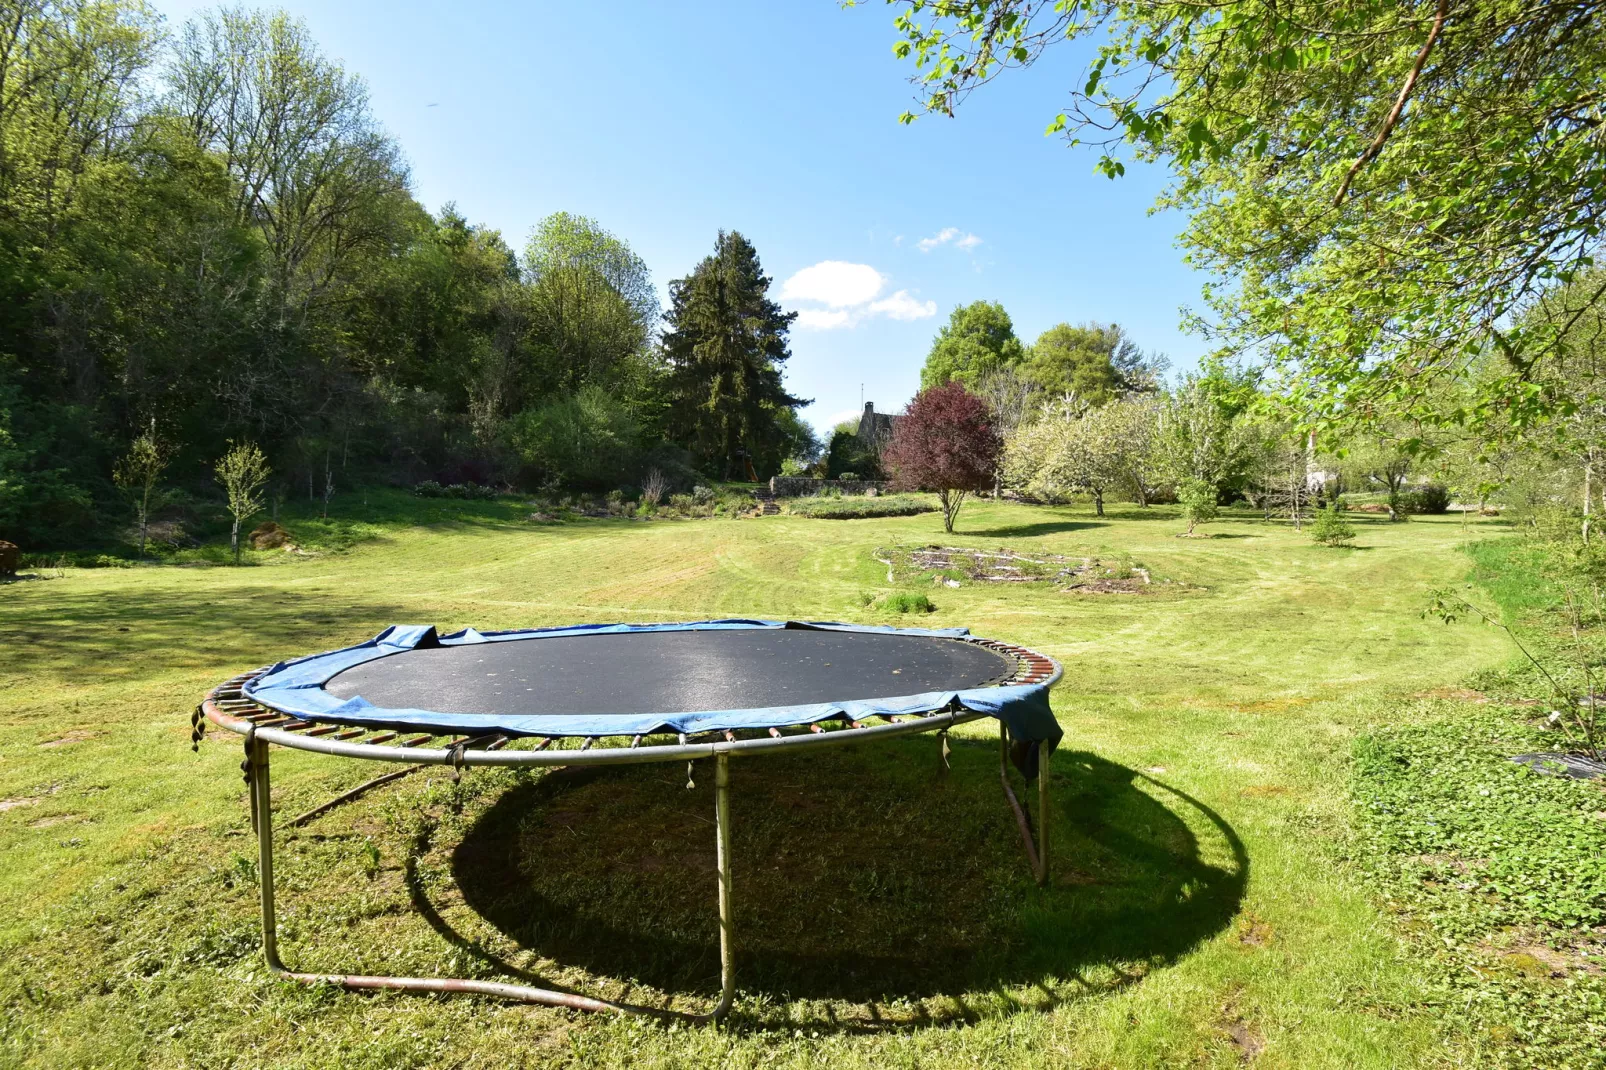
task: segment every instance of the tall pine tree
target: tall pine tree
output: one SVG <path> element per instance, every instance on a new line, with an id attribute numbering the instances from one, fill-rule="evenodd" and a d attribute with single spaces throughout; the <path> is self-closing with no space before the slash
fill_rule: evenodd
<path id="1" fill-rule="evenodd" d="M 695 455 L 699 463 L 732 479 L 744 476 L 749 460 L 758 474 L 776 470 L 792 442 L 782 414 L 807 402 L 788 394 L 782 383 L 782 365 L 789 357 L 787 334 L 797 313 L 786 312 L 767 296 L 772 279 L 763 273 L 755 248 L 739 232 L 720 232 L 714 254 L 704 259 L 688 277 L 669 283 L 671 302 L 662 343 L 668 370 L 671 436 Z"/>

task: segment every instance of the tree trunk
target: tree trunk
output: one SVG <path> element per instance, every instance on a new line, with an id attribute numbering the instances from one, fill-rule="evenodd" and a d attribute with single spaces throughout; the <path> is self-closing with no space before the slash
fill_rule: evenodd
<path id="1" fill-rule="evenodd" d="M 231 533 L 231 548 L 233 553 L 234 561 L 237 566 L 240 562 L 240 556 L 239 533 L 240 521 L 237 516 L 233 522 Z"/>
<path id="2" fill-rule="evenodd" d="M 1586 547 L 1589 543 L 1591 525 L 1591 507 L 1593 495 L 1592 478 L 1592 449 L 1586 455 L 1583 467 L 1583 498 L 1582 540 Z"/>
<path id="3" fill-rule="evenodd" d="M 1101 490 L 1095 490 L 1093 493 L 1096 514 L 1099 518 L 1104 516 L 1104 504 Z"/>

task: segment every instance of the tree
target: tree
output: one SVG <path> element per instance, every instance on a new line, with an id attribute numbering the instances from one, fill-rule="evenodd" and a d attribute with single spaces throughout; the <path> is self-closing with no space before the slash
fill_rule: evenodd
<path id="1" fill-rule="evenodd" d="M 1152 451 L 1155 407 L 1151 399 L 1124 398 L 1098 408 L 1080 406 L 1065 400 L 1048 405 L 1035 421 L 1022 426 L 1006 438 L 1003 469 L 1010 482 L 1047 499 L 1059 498 L 1077 490 L 1092 496 L 1098 516 L 1104 515 L 1104 495 L 1120 488 L 1145 507 L 1155 490 Z"/>
<path id="2" fill-rule="evenodd" d="M 667 369 L 665 391 L 670 403 L 667 420 L 673 438 L 703 463 L 715 466 L 728 478 L 742 474 L 744 461 L 764 461 L 768 470 L 778 470 L 787 437 L 779 412 L 808 403 L 787 393 L 782 382 L 782 366 L 789 357 L 787 334 L 797 314 L 785 311 L 767 295 L 773 279 L 764 274 L 755 248 L 739 232 L 720 232 L 714 254 L 704 259 L 689 276 L 672 282 L 662 349 Z"/>
<path id="3" fill-rule="evenodd" d="M 1157 415 L 1154 447 L 1157 463 L 1180 492 L 1185 483 L 1209 485 L 1218 500 L 1241 489 L 1251 473 L 1257 446 L 1256 432 L 1246 414 L 1255 397 L 1251 378 L 1236 376 L 1220 362 L 1207 362 L 1202 374 L 1189 376 L 1161 402 Z"/>
<path id="4" fill-rule="evenodd" d="M 1114 178 L 1124 172 L 1123 153 L 1164 163 L 1176 179 L 1158 203 L 1185 213 L 1184 246 L 1192 263 L 1231 281 L 1204 291 L 1221 340 L 1234 353 L 1265 353 L 1283 366 L 1290 396 L 1328 423 L 1370 410 L 1476 423 L 1495 415 L 1498 428 L 1515 432 L 1557 412 L 1527 386 L 1557 351 L 1565 323 L 1524 323 L 1521 313 L 1588 266 L 1606 222 L 1606 157 L 1599 138 L 1599 85 L 1606 24 L 1597 5 L 1560 0 L 1452 4 L 1447 0 L 1382 0 L 1209 3 L 1041 3 L 1036 0 L 898 0 L 898 55 L 914 59 L 925 111 L 950 115 L 970 91 L 1058 46 L 1086 49 L 1088 68 L 1072 81 L 1072 102 L 1048 127 L 1100 147 L 1099 169 Z M 1475 405 L 1438 409 L 1434 384 L 1490 348 L 1500 356 L 1501 372 L 1480 382 Z M 1591 308 L 1606 299 L 1605 283 L 1586 295 Z"/>
<path id="5" fill-rule="evenodd" d="M 167 70 L 169 89 L 166 105 L 186 126 L 195 143 L 218 154 L 235 180 L 233 204 L 237 219 L 257 230 L 274 264 L 276 288 L 285 315 L 292 316 L 330 289 L 353 258 L 394 237 L 385 200 L 409 201 L 407 172 L 397 147 L 374 123 L 365 84 L 319 52 L 304 23 L 284 13 L 224 8 L 186 24 Z"/>
<path id="6" fill-rule="evenodd" d="M 1018 364 L 1024 359 L 1025 351 L 1014 332 L 1012 321 L 1002 305 L 995 302 L 977 301 L 969 305 L 956 307 L 952 312 L 948 323 L 939 330 L 921 372 L 921 389 L 929 389 L 957 380 L 969 388 L 976 388 L 984 378 L 1004 367 Z"/>
<path id="7" fill-rule="evenodd" d="M 543 219 L 532 234 L 525 252 L 525 271 L 529 284 L 530 328 L 551 388 L 572 393 L 587 383 L 617 390 L 625 363 L 644 360 L 660 309 L 647 266 L 628 244 L 588 218 L 560 212 Z"/>
<path id="8" fill-rule="evenodd" d="M 1215 486 L 1204 480 L 1193 478 L 1186 478 L 1178 485 L 1177 494 L 1188 526 L 1186 534 L 1192 536 L 1197 525 L 1214 519 L 1218 515 L 1217 494 Z"/>
<path id="9" fill-rule="evenodd" d="M 877 450 L 865 444 L 858 434 L 859 424 L 853 421 L 846 421 L 836 425 L 825 453 L 825 477 L 832 479 L 840 478 L 846 473 L 851 473 L 859 479 L 875 480 L 882 478 L 883 469 L 880 455 Z"/>
<path id="10" fill-rule="evenodd" d="M 127 452 L 114 466 L 114 482 L 130 499 L 136 514 L 139 534 L 139 556 L 143 559 L 146 551 L 149 513 L 152 509 L 159 506 L 161 498 L 157 490 L 160 477 L 168 465 L 169 449 L 155 437 L 154 428 L 133 440 Z"/>
<path id="11" fill-rule="evenodd" d="M 1296 531 L 1301 529 L 1313 497 L 1310 477 L 1311 437 L 1297 427 L 1268 426 L 1263 434 L 1258 470 L 1254 477 L 1265 516 L 1282 515 L 1290 518 Z"/>
<path id="12" fill-rule="evenodd" d="M 895 488 L 934 490 L 939 494 L 946 532 L 952 533 L 955 519 L 966 495 L 991 487 L 1002 445 L 986 402 L 968 391 L 961 382 L 951 382 L 920 391 L 894 426 L 892 437 L 882 452 L 882 463 L 890 471 Z"/>
<path id="13" fill-rule="evenodd" d="M 1152 392 L 1158 388 L 1163 361 L 1147 358 L 1118 324 L 1089 323 L 1077 326 L 1061 323 L 1043 332 L 1028 351 L 1023 367 L 1025 374 L 1042 392 L 1051 396 L 1074 394 L 1094 405 L 1101 405 L 1119 395 Z"/>
<path id="14" fill-rule="evenodd" d="M 231 441 L 228 450 L 215 467 L 217 481 L 226 491 L 228 509 L 232 517 L 231 548 L 236 565 L 240 563 L 241 553 L 239 536 L 242 523 L 261 510 L 264 501 L 262 492 L 270 473 L 265 456 L 255 444 L 249 442 L 237 444 Z"/>

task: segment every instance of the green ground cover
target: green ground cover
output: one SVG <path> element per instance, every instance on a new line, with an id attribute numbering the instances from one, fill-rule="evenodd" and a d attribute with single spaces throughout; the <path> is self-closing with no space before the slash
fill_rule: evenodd
<path id="1" fill-rule="evenodd" d="M 263 551 L 239 569 L 204 564 L 52 570 L 0 589 L 0 1064 L 34 1066 L 719 1066 L 1333 1066 L 1477 1065 L 1491 1042 L 1476 1023 L 1444 1012 L 1434 974 L 1356 863 L 1348 768 L 1356 741 L 1392 724 L 1429 719 L 1413 696 L 1453 687 L 1510 655 L 1502 634 L 1422 619 L 1427 590 L 1466 575 L 1465 538 L 1503 532 L 1498 521 L 1356 519 L 1358 548 L 1326 550 L 1280 524 L 1233 512 L 1186 541 L 1174 508 L 1114 507 L 1100 520 L 1082 510 L 970 502 L 951 537 L 933 515 L 833 523 L 787 515 L 742 520 L 529 522 L 516 502 L 409 501 L 379 494 L 338 504 L 329 522 L 285 517 L 310 557 Z M 216 733 L 191 754 L 187 712 L 216 680 L 282 656 L 361 640 L 391 621 L 490 627 L 742 615 L 884 621 L 888 585 L 877 547 L 929 543 L 1141 561 L 1175 588 L 1139 596 L 977 583 L 937 589 L 920 626 L 957 624 L 1048 652 L 1068 667 L 1053 699 L 1068 736 L 1054 763 L 1056 873 L 1048 890 L 1033 887 L 997 786 L 991 737 L 978 725 L 956 741 L 952 771 L 939 778 L 933 740 L 732 766 L 741 998 L 726 1030 L 672 1028 L 471 999 L 351 994 L 272 982 L 255 956 L 255 872 L 236 741 Z M 663 766 L 590 777 L 423 773 L 279 840 L 284 955 L 304 968 L 518 977 L 696 1011 L 710 1003 L 715 976 L 710 771 Z M 293 815 L 372 772 L 298 752 L 275 756 L 276 804 Z"/>

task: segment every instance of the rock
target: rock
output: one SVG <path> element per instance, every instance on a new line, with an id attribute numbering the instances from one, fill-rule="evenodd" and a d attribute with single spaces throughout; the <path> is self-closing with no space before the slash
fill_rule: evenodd
<path id="1" fill-rule="evenodd" d="M 290 545 L 290 532 L 274 521 L 267 521 L 260 525 L 249 534 L 248 540 L 251 547 L 258 550 L 283 548 Z"/>
<path id="2" fill-rule="evenodd" d="M 1528 767 L 1544 775 L 1561 776 L 1573 779 L 1588 779 L 1606 776 L 1606 763 L 1598 762 L 1584 755 L 1557 753 L 1533 753 L 1514 756 L 1508 760 Z"/>
<path id="3" fill-rule="evenodd" d="M 0 577 L 7 577 L 15 575 L 20 565 L 20 549 L 14 544 L 0 539 Z"/>

